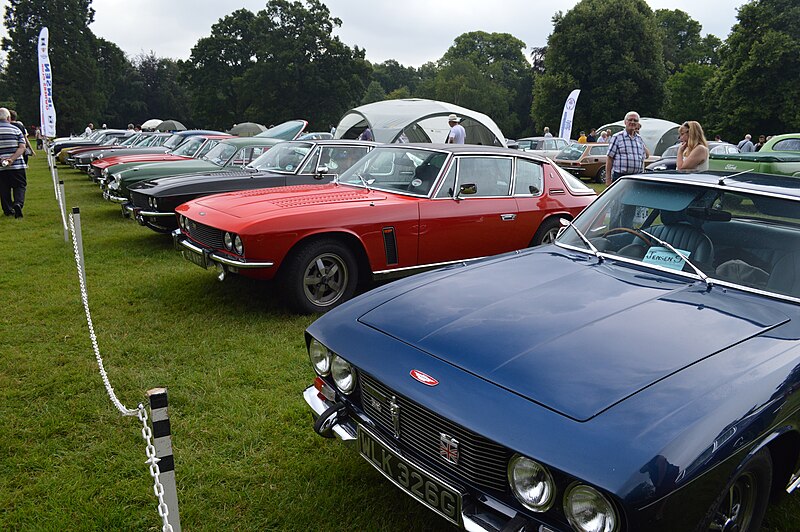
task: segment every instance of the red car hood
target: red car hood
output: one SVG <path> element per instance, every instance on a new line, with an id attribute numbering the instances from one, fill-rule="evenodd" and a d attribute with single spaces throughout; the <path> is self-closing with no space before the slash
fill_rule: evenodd
<path id="1" fill-rule="evenodd" d="M 128 155 L 124 155 L 109 157 L 99 160 L 93 162 L 92 165 L 101 169 L 121 163 L 144 162 L 169 161 L 188 159 L 190 157 L 178 156 L 166 153 L 164 154 L 150 154 Z"/>
<path id="2" fill-rule="evenodd" d="M 237 218 L 244 219 L 259 217 L 271 212 L 312 207 L 316 209 L 323 205 L 336 205 L 382 201 L 387 200 L 387 194 L 379 191 L 371 191 L 360 188 L 331 184 L 323 185 L 304 185 L 244 191 L 208 196 L 189 202 L 192 205 L 222 212 Z"/>

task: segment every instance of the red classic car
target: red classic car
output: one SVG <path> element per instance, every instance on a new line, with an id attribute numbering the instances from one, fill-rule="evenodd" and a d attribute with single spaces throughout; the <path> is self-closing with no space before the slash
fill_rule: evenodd
<path id="1" fill-rule="evenodd" d="M 187 202 L 176 209 L 180 228 L 173 233 L 175 244 L 185 258 L 205 268 L 216 267 L 221 281 L 231 272 L 261 279 L 276 278 L 288 304 L 300 312 L 324 312 L 353 296 L 358 281 L 391 278 L 453 263 L 476 259 L 552 241 L 560 228 L 559 218 L 571 219 L 595 199 L 595 192 L 545 158 L 515 150 L 473 145 L 406 144 L 379 146 L 345 171 L 335 183 L 254 190 L 208 196 Z"/>

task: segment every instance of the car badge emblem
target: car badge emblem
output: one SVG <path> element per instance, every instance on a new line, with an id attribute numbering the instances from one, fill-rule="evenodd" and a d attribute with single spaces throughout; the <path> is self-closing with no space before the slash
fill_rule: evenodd
<path id="1" fill-rule="evenodd" d="M 439 452 L 440 456 L 447 462 L 454 465 L 458 465 L 459 455 L 459 442 L 454 438 L 444 433 L 440 433 Z"/>
<path id="2" fill-rule="evenodd" d="M 390 413 L 392 421 L 393 429 L 395 438 L 400 438 L 400 405 L 396 401 L 396 396 L 392 396 L 389 405 Z"/>
<path id="3" fill-rule="evenodd" d="M 206 214 L 206 212 L 202 211 L 200 211 L 199 214 L 201 216 L 205 216 Z"/>
<path id="4" fill-rule="evenodd" d="M 410 371 L 410 376 L 419 382 L 426 385 L 431 387 L 435 386 L 439 384 L 438 380 L 418 370 L 415 369 Z"/>

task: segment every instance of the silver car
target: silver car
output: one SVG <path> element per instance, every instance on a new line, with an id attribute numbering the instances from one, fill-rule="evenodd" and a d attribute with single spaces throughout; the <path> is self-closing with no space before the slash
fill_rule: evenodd
<path id="1" fill-rule="evenodd" d="M 552 158 L 568 145 L 569 141 L 561 138 L 553 137 L 528 137 L 517 140 L 519 147 L 518 149 L 534 153 L 545 157 Z"/>

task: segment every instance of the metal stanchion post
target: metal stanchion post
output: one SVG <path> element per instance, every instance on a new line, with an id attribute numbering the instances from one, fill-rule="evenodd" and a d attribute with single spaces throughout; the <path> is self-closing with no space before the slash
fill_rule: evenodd
<path id="1" fill-rule="evenodd" d="M 171 441 L 171 431 L 168 413 L 168 397 L 166 388 L 154 388 L 146 392 L 150 404 L 154 443 L 156 455 L 159 459 L 158 466 L 160 473 L 159 477 L 164 493 L 163 497 L 168 509 L 168 520 L 174 532 L 181 532 L 180 523 L 172 446 Z"/>
<path id="2" fill-rule="evenodd" d="M 63 229 L 64 237 L 65 242 L 69 242 L 69 234 L 68 225 L 66 221 L 65 202 L 65 189 L 63 180 L 58 181 L 59 191 L 59 198 L 58 196 L 59 204 L 59 209 L 62 220 Z"/>
<path id="3" fill-rule="evenodd" d="M 77 207 L 73 207 L 72 211 L 72 215 L 74 222 L 74 227 L 76 243 L 78 248 L 78 252 L 81 265 L 81 270 L 83 285 L 86 286 L 85 262 L 82 241 L 82 234 L 80 222 L 80 209 Z"/>

